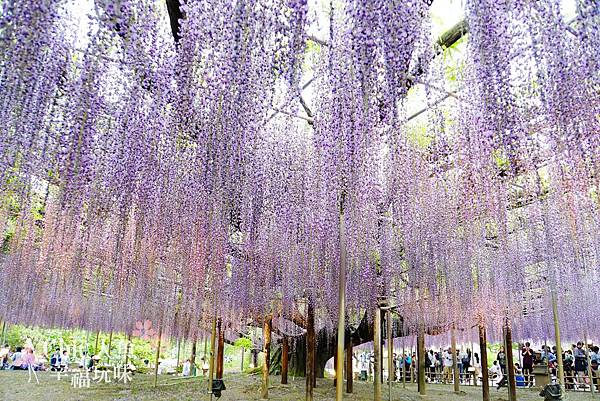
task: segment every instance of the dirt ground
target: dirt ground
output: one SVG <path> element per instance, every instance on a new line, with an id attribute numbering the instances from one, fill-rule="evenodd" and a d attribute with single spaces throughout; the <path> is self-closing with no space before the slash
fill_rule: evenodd
<path id="1" fill-rule="evenodd" d="M 56 375 L 46 372 L 39 372 L 40 385 L 28 382 L 27 372 L 7 371 L 0 371 L 0 399 L 4 401 L 74 401 L 78 400 L 85 401 L 108 400 L 131 401 L 146 400 L 153 401 L 164 400 L 183 401 L 192 400 L 197 401 L 210 399 L 206 392 L 205 382 L 200 378 L 191 379 L 166 376 L 159 376 L 158 388 L 153 388 L 153 377 L 149 375 L 136 375 L 132 383 L 124 384 L 107 383 L 100 384 L 92 383 L 91 388 L 71 389 L 69 378 L 58 381 Z M 454 394 L 452 385 L 428 385 L 427 395 L 422 397 L 417 394 L 415 386 L 410 384 L 404 390 L 401 384 L 393 384 L 392 401 L 469 401 L 482 400 L 480 387 L 462 387 L 462 394 Z M 224 376 L 227 389 L 219 400 L 228 401 L 241 401 L 260 400 L 260 377 L 255 375 L 233 374 Z M 288 385 L 279 384 L 280 378 L 273 376 L 269 390 L 269 399 L 281 401 L 304 401 L 304 378 L 291 378 Z M 344 400 L 373 400 L 373 387 L 371 383 L 354 382 L 354 394 L 345 394 Z M 315 401 L 335 400 L 335 390 L 330 379 L 319 381 L 314 393 Z M 526 389 L 518 389 L 518 401 L 541 401 L 537 391 Z M 600 400 L 600 396 L 592 397 L 591 393 L 569 393 L 566 399 L 570 401 Z M 491 389 L 491 401 L 506 401 L 508 397 L 506 390 L 498 391 Z M 382 401 L 388 401 L 387 386 L 383 386 Z"/>

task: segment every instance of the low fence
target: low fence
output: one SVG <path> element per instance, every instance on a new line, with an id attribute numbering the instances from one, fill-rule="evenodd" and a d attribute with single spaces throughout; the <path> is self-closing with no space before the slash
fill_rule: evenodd
<path id="1" fill-rule="evenodd" d="M 570 391 L 588 392 L 592 391 L 592 381 L 588 374 L 574 374 L 574 372 L 565 372 L 565 390 Z M 453 384 L 454 380 L 453 369 L 445 370 L 428 370 L 426 373 L 426 379 L 429 384 Z M 464 386 L 482 386 L 482 378 L 479 371 L 475 371 L 459 373 L 460 384 Z M 394 382 L 401 383 L 404 381 L 407 383 L 417 383 L 417 373 L 416 369 L 407 369 L 404 371 L 401 369 L 395 372 Z M 517 388 L 527 388 L 531 386 L 537 386 L 541 383 L 536 384 L 534 375 L 526 376 L 522 374 L 516 374 L 516 380 Z M 600 371 L 596 371 L 594 379 L 594 391 L 599 393 L 600 385 Z M 499 384 L 501 377 L 490 377 L 489 383 L 491 387 Z M 371 370 L 368 378 L 369 382 L 373 379 Z M 361 375 L 357 373 L 356 378 L 361 381 Z M 556 379 L 555 374 L 551 378 Z M 383 378 L 387 383 L 387 377 Z M 364 381 L 368 379 L 363 376 Z"/>

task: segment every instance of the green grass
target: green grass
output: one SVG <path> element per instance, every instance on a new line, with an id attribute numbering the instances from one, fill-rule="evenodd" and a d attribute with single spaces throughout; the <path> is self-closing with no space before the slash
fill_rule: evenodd
<path id="1" fill-rule="evenodd" d="M 206 393 L 205 381 L 201 378 L 181 378 L 170 376 L 159 376 L 158 388 L 154 388 L 152 375 L 135 375 L 133 382 L 126 385 L 113 383 L 105 384 L 92 383 L 91 388 L 77 389 L 70 388 L 70 378 L 57 382 L 56 375 L 48 372 L 38 372 L 40 384 L 28 383 L 28 373 L 21 371 L 0 371 L 0 401 L 35 401 L 39 400 L 50 401 L 97 401 L 101 400 L 122 401 L 136 401 L 140 400 L 159 401 L 169 400 L 178 401 L 208 401 L 209 397 Z M 414 384 L 408 384 L 405 390 L 400 383 L 395 383 L 393 390 L 393 401 L 470 401 L 481 400 L 481 387 L 460 387 L 465 392 L 455 395 L 451 385 L 428 385 L 427 396 L 419 397 Z M 261 375 L 231 374 L 225 376 L 225 383 L 227 387 L 219 401 L 241 401 L 260 400 Z M 280 385 L 280 377 L 272 376 L 270 380 L 269 394 L 271 400 L 286 401 L 304 401 L 304 378 L 290 378 L 289 385 Z M 373 400 L 373 387 L 372 383 L 354 382 L 354 394 L 344 394 L 344 400 Z M 314 400 L 329 401 L 335 399 L 335 390 L 330 379 L 319 379 L 317 387 L 314 391 Z M 518 401 L 541 401 L 536 390 L 518 389 Z M 504 401 L 509 399 L 506 390 L 498 391 L 491 388 L 491 401 Z M 569 401 L 579 401 L 592 400 L 591 393 L 569 393 Z M 383 384 L 382 399 L 387 400 L 387 385 Z"/>

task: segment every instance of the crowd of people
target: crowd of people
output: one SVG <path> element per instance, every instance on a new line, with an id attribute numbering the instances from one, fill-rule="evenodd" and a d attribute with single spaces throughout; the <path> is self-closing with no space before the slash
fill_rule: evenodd
<path id="1" fill-rule="evenodd" d="M 0 369 L 5 370 L 26 370 L 31 369 L 37 371 L 58 371 L 65 372 L 71 369 L 72 363 L 68 351 L 58 348 L 48 357 L 46 354 L 36 355 L 33 347 L 29 341 L 23 347 L 19 346 L 12 350 L 10 346 L 6 343 L 0 350 Z M 84 369 L 91 371 L 95 368 L 100 358 L 97 354 L 90 356 L 84 351 L 81 359 L 76 366 L 80 369 Z"/>
<path id="2" fill-rule="evenodd" d="M 596 346 L 584 346 L 583 342 L 579 342 L 563 352 L 563 365 L 565 380 L 565 388 L 570 389 L 587 389 L 592 385 L 600 391 L 600 348 Z M 513 355 L 513 367 L 517 385 L 521 387 L 532 387 L 534 383 L 534 365 L 544 369 L 553 377 L 558 377 L 558 365 L 556 355 L 556 347 L 543 346 L 537 351 L 532 348 L 530 342 L 525 342 L 517 355 Z M 454 382 L 454 357 L 451 348 L 439 351 L 427 350 L 425 356 L 426 378 L 428 382 L 447 384 Z M 477 352 L 473 352 L 468 348 L 463 349 L 457 348 L 456 353 L 456 364 L 458 372 L 459 381 L 464 384 L 478 384 L 482 381 L 481 361 L 480 356 Z M 417 354 L 413 353 L 393 354 L 393 381 L 416 381 L 418 372 Z M 498 389 L 507 385 L 508 381 L 508 360 L 505 348 L 501 346 L 498 351 L 492 355 L 493 360 L 488 367 L 489 378 Z M 365 351 L 354 354 L 354 365 L 357 378 L 364 381 L 372 379 L 374 364 L 374 356 L 372 352 Z"/>
<path id="3" fill-rule="evenodd" d="M 35 355 L 33 347 L 27 344 L 23 347 L 16 347 L 14 353 L 7 343 L 0 350 L 0 368 L 4 369 L 19 370 L 26 370 L 31 369 L 36 370 L 46 370 L 44 363 L 39 361 L 39 358 Z"/>

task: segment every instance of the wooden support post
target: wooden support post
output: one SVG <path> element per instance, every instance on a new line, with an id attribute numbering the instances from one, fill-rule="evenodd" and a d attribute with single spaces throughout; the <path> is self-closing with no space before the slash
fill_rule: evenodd
<path id="1" fill-rule="evenodd" d="M 155 362 L 154 377 L 154 386 L 156 389 L 157 385 L 157 380 L 159 364 L 160 352 L 161 345 L 162 329 L 162 323 L 159 328 L 158 337 L 158 342 L 157 346 Z"/>
<path id="2" fill-rule="evenodd" d="M 345 303 L 346 281 L 346 254 L 345 231 L 345 220 L 343 210 L 340 214 L 339 227 L 340 253 L 339 273 L 338 292 L 338 315 L 337 350 L 336 354 L 337 358 L 335 366 L 336 380 L 336 401 L 342 401 L 343 397 L 343 378 L 344 360 L 345 338 Z"/>
<path id="3" fill-rule="evenodd" d="M 314 314 L 314 307 L 312 304 L 312 300 L 309 297 L 307 309 L 307 318 L 306 361 L 306 401 L 313 401 L 313 389 L 315 386 L 315 339 Z"/>
<path id="4" fill-rule="evenodd" d="M 373 374 L 374 380 L 374 401 L 381 401 L 381 372 L 382 368 L 381 353 L 381 311 L 378 305 L 375 310 L 374 323 L 374 370 Z"/>
<path id="5" fill-rule="evenodd" d="M 110 364 L 111 351 L 112 343 L 113 332 L 111 328 L 111 330 L 109 335 L 108 352 L 108 364 Z"/>
<path id="6" fill-rule="evenodd" d="M 207 391 L 210 395 L 210 399 L 212 400 L 212 383 L 214 375 L 215 365 L 215 358 L 216 336 L 216 327 L 217 321 L 216 310 L 213 318 L 211 332 L 211 337 L 209 355 L 209 375 L 207 381 Z"/>
<path id="7" fill-rule="evenodd" d="M 563 388 L 565 383 L 564 378 L 564 370 L 562 352 L 561 340 L 558 310 L 556 291 L 554 288 L 552 291 L 552 305 L 554 325 L 555 335 L 556 349 L 557 371 L 558 381 Z"/>
<path id="8" fill-rule="evenodd" d="M 418 370 L 418 390 L 420 395 L 426 395 L 426 368 L 425 364 L 426 360 L 425 349 L 425 332 L 423 324 L 419 324 L 419 330 L 417 334 L 417 348 Z"/>
<path id="9" fill-rule="evenodd" d="M 127 370 L 128 361 L 130 348 L 131 342 L 131 334 L 129 334 L 127 338 L 127 343 L 125 357 L 125 370 Z"/>
<path id="10" fill-rule="evenodd" d="M 196 365 L 197 340 L 197 339 L 195 334 L 192 341 L 191 354 L 190 360 L 191 372 L 191 377 L 195 377 L 197 372 Z M 205 351 L 203 363 L 206 361 L 206 348 L 205 346 Z M 205 343 L 206 345 L 206 340 Z"/>
<path id="11" fill-rule="evenodd" d="M 334 354 L 334 370 L 337 368 L 337 363 L 338 359 L 337 348 L 336 351 Z M 337 379 L 337 371 L 334 371 L 334 376 L 333 383 L 333 387 L 336 387 Z"/>
<path id="12" fill-rule="evenodd" d="M 222 319 L 218 319 L 217 328 L 218 326 L 218 335 L 217 358 L 216 379 L 223 379 L 224 363 L 224 330 L 222 326 Z"/>
<path id="13" fill-rule="evenodd" d="M 180 355 L 181 345 L 181 341 L 178 337 L 177 342 L 177 353 L 176 370 L 177 370 L 180 364 Z"/>
<path id="14" fill-rule="evenodd" d="M 460 380 L 457 360 L 456 345 L 455 327 L 452 325 L 451 332 L 451 348 L 452 356 L 453 370 L 454 392 L 458 394 L 460 391 Z"/>
<path id="15" fill-rule="evenodd" d="M 402 367 L 401 365 L 402 377 L 403 389 L 407 388 L 406 387 L 406 352 L 404 344 L 404 342 L 403 341 L 402 356 Z"/>
<path id="16" fill-rule="evenodd" d="M 252 349 L 251 352 L 252 360 L 252 364 L 254 368 L 258 367 L 258 356 L 259 350 L 257 349 Z"/>
<path id="17" fill-rule="evenodd" d="M 2 346 L 4 346 L 5 342 L 5 337 L 6 321 L 2 321 L 2 328 L 0 336 L 2 340 Z"/>
<path id="18" fill-rule="evenodd" d="M 345 360 L 346 368 L 346 393 L 353 393 L 353 348 L 352 339 L 350 339 L 347 347 L 346 348 L 346 362 Z"/>
<path id="19" fill-rule="evenodd" d="M 589 353 L 588 345 L 587 330 L 584 333 L 584 341 L 585 351 L 587 366 L 587 371 L 590 382 L 590 388 L 592 396 L 593 399 L 595 394 L 596 393 L 595 386 L 596 385 L 594 376 L 591 365 L 591 361 Z"/>
<path id="20" fill-rule="evenodd" d="M 486 329 L 481 323 L 479 326 L 479 337 L 480 355 L 482 375 L 482 401 L 490 401 L 489 386 L 489 376 L 487 354 L 487 346 Z"/>
<path id="21" fill-rule="evenodd" d="M 386 325 L 388 360 L 388 364 L 387 368 L 388 372 L 388 399 L 391 401 L 392 399 L 392 384 L 394 380 L 395 372 L 393 365 L 393 347 L 392 324 L 392 314 L 390 309 L 387 309 L 386 314 Z"/>
<path id="22" fill-rule="evenodd" d="M 282 345 L 281 368 L 281 384 L 288 384 L 288 370 L 289 348 L 289 344 L 288 337 L 284 335 L 282 341 Z"/>
<path id="23" fill-rule="evenodd" d="M 511 322 L 507 317 L 504 331 L 505 329 L 505 344 L 507 371 L 508 375 L 508 379 L 509 401 L 516 401 L 516 385 L 515 376 L 514 361 L 512 349 L 512 339 Z"/>
<path id="24" fill-rule="evenodd" d="M 263 376 L 263 380 L 261 394 L 261 399 L 268 399 L 269 376 L 270 362 L 271 331 L 272 325 L 272 316 L 268 316 L 264 318 L 263 333 L 263 338 L 264 348 L 263 346 L 264 360 L 262 370 Z"/>
<path id="25" fill-rule="evenodd" d="M 99 334 L 99 331 L 97 331 L 96 336 L 94 351 L 94 355 L 97 355 L 98 353 Z"/>

